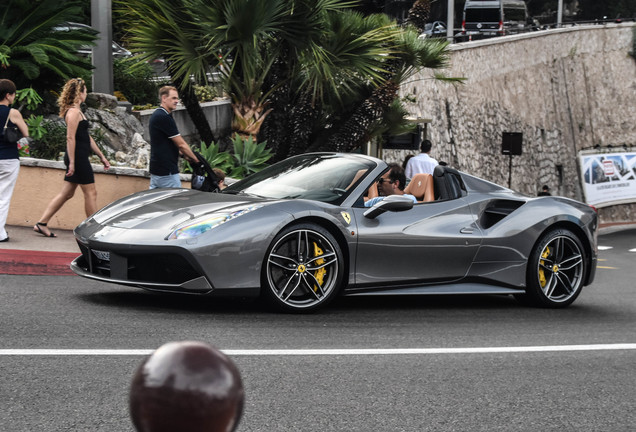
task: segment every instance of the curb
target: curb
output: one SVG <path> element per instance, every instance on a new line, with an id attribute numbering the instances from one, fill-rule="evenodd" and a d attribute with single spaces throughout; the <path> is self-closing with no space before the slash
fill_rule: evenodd
<path id="1" fill-rule="evenodd" d="M 80 253 L 62 252 L 49 252 L 43 251 L 21 250 L 2 249 L 0 252 L 0 274 L 19 275 L 47 275 L 66 276 L 75 275 L 70 269 L 70 264 Z"/>

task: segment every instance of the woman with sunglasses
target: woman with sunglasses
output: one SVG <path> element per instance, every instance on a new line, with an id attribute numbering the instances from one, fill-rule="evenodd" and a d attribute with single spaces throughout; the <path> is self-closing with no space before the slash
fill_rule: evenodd
<path id="1" fill-rule="evenodd" d="M 87 90 L 85 82 L 80 78 L 70 80 L 66 83 L 58 100 L 58 104 L 60 108 L 60 117 L 64 118 L 67 125 L 67 146 L 64 160 L 66 168 L 65 182 L 61 190 L 48 205 L 42 216 L 32 229 L 47 237 L 57 237 L 48 229 L 47 224 L 53 216 L 74 194 L 78 185 L 80 186 L 84 195 L 86 217 L 96 212 L 97 208 L 97 196 L 93 171 L 89 159 L 91 151 L 98 155 L 105 168 L 109 169 L 110 165 L 89 133 L 89 124 L 80 107 L 87 97 Z"/>

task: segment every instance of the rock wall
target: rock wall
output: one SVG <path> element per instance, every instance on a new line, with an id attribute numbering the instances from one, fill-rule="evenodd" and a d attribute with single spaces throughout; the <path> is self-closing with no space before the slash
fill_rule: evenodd
<path id="1" fill-rule="evenodd" d="M 543 183 L 549 185 L 553 193 L 577 199 L 583 199 L 576 156 L 583 150 L 634 149 L 636 145 L 636 61 L 632 55 L 636 28 L 634 23 L 583 26 L 525 34 L 451 45 L 451 66 L 446 72 L 448 76 L 466 78 L 464 83 L 455 85 L 432 79 L 432 71 L 424 71 L 402 86 L 402 94 L 414 96 L 416 101 L 408 107 L 414 116 L 431 119 L 427 135 L 434 145 L 431 155 L 459 169 L 534 196 Z M 523 132 L 523 155 L 511 157 L 501 154 L 502 133 L 506 132 Z M 632 215 L 635 204 L 602 209 L 601 218 L 607 221 L 636 220 Z M 402 160 L 405 152 L 385 155 L 385 159 Z"/>

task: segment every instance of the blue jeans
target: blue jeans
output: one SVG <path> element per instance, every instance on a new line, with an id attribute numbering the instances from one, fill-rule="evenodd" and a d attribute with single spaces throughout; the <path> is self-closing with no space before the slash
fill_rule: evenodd
<path id="1" fill-rule="evenodd" d="M 162 188 L 181 188 L 180 174 L 176 174 L 163 176 L 152 175 L 151 173 L 150 180 L 150 185 L 149 189 Z"/>

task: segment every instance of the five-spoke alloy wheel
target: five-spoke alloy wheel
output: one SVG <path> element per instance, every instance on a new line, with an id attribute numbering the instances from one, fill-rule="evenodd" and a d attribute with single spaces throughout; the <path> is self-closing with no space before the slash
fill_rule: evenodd
<path id="1" fill-rule="evenodd" d="M 558 308 L 567 306 L 573 302 L 580 293 L 583 286 L 587 266 L 585 253 L 581 243 L 577 236 L 567 229 L 556 229 L 545 234 L 537 244 L 530 257 L 528 268 L 526 293 L 529 300 L 536 305 L 551 308 Z"/>
<path id="2" fill-rule="evenodd" d="M 312 310 L 325 305 L 335 297 L 342 283 L 344 268 L 342 252 L 335 238 L 326 229 L 314 224 L 302 224 L 289 227 L 277 235 L 267 253 L 264 264 L 263 287 L 263 295 L 277 307 L 282 310 L 299 312 Z"/>

